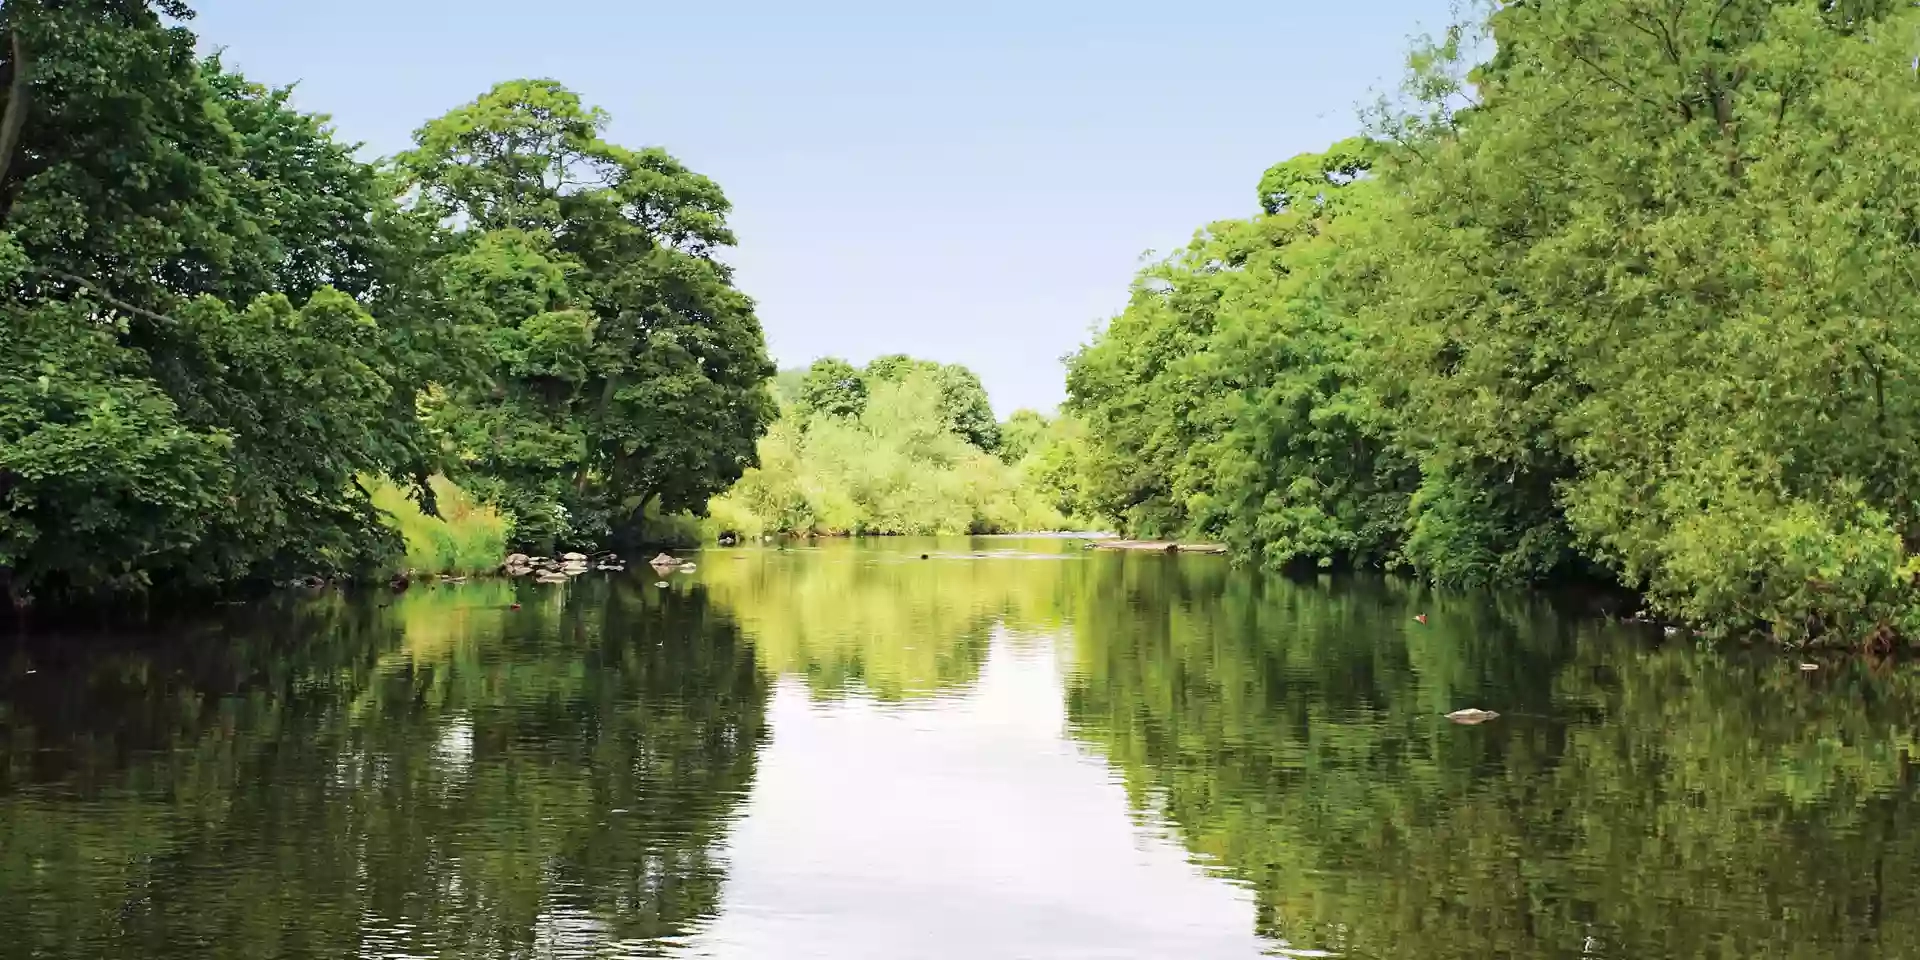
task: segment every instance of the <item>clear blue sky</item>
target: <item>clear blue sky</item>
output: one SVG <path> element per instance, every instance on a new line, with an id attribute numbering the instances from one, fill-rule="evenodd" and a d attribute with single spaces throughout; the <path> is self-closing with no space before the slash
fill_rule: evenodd
<path id="1" fill-rule="evenodd" d="M 740 247 L 728 253 L 740 285 L 757 300 L 772 352 L 784 367 L 835 354 L 857 362 L 891 351 L 969 365 L 983 377 L 997 409 L 1050 408 L 1064 397 L 1062 358 L 1121 307 L 1142 253 L 1178 248 L 1206 221 L 1252 212 L 1257 178 L 1268 165 L 1355 132 L 1357 104 L 1396 82 L 1410 36 L 1446 24 L 1446 0 L 1303 3 L 1233 0 L 1204 4 L 977 0 L 971 3 L 573 0 L 328 0 L 199 0 L 195 31 L 253 79 L 277 85 L 296 82 L 299 107 L 332 115 L 341 134 L 381 156 L 404 148 L 417 125 L 511 77 L 555 77 L 614 115 L 609 138 L 629 146 L 660 145 L 720 183 L 732 201 Z"/>

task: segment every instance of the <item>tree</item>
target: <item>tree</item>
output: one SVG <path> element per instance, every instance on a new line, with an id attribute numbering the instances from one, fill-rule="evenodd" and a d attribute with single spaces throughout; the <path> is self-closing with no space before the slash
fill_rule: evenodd
<path id="1" fill-rule="evenodd" d="M 635 522 L 651 505 L 669 511 L 700 508 L 753 462 L 754 443 L 776 412 L 765 382 L 774 372 L 751 301 L 737 290 L 715 251 L 734 242 L 724 220 L 729 205 L 717 186 L 658 149 L 628 150 L 600 138 L 608 117 L 553 81 L 510 81 L 423 127 L 394 166 L 417 211 L 440 221 L 450 234 L 440 306 L 486 330 L 486 385 L 451 393 L 432 417 L 477 487 L 507 503 L 521 523 L 520 539 L 529 546 L 603 537 Z"/>
<path id="2" fill-rule="evenodd" d="M 1261 179 L 1258 194 L 1263 213 L 1250 220 L 1212 223 L 1184 251 L 1141 272 L 1128 308 L 1069 363 L 1069 410 L 1087 422 L 1085 471 L 1096 510 L 1143 535 L 1222 537 L 1244 554 L 1279 566 L 1297 561 L 1383 563 L 1395 555 L 1412 479 L 1409 464 L 1393 449 L 1383 413 L 1364 393 L 1352 365 L 1358 335 L 1351 316 L 1359 296 L 1332 283 L 1355 232 L 1348 218 L 1365 219 L 1381 187 L 1367 175 L 1378 147 L 1358 138 L 1275 165 Z"/>
<path id="3" fill-rule="evenodd" d="M 267 91 L 193 55 L 193 36 L 141 3 L 22 3 L 5 6 L 8 150 L 0 185 L 1 322 L 0 367 L 0 576 L 16 600 L 158 584 L 200 586 L 291 572 L 341 572 L 367 566 L 396 546 L 354 478 L 365 473 L 412 473 L 418 438 L 411 402 L 419 373 L 398 347 L 409 333 L 375 321 L 352 295 L 372 290 L 384 248 L 374 213 L 384 201 L 374 174 L 317 118 L 291 110 L 282 91 Z M 161 3 L 158 12 L 183 17 L 184 7 Z"/>
<path id="4" fill-rule="evenodd" d="M 979 448 L 951 427 L 942 366 L 927 364 L 892 380 L 864 377 L 840 361 L 830 359 L 814 364 L 802 394 L 813 399 L 790 407 L 761 443 L 758 468 L 749 469 L 732 489 L 714 501 L 710 511 L 721 528 L 745 533 L 850 534 L 961 534 L 1056 529 L 1064 522 L 1042 489 L 1027 483 L 1022 471 Z M 857 416 L 844 413 L 857 396 L 861 404 Z M 853 391 L 852 383 L 873 390 L 870 396 Z"/>
<path id="5" fill-rule="evenodd" d="M 1479 103 L 1428 144 L 1412 144 L 1398 179 L 1402 204 L 1377 239 L 1382 283 L 1371 313 L 1379 382 L 1396 379 L 1408 434 L 1419 438 L 1430 503 L 1471 505 L 1486 495 L 1530 505 L 1523 535 L 1577 547 L 1675 616 L 1737 630 L 1764 624 L 1785 640 L 1827 635 L 1856 639 L 1920 626 L 1914 592 L 1916 403 L 1911 357 L 1920 356 L 1920 328 L 1905 319 L 1914 296 L 1920 153 L 1902 133 L 1920 119 L 1910 40 L 1917 15 L 1889 4 L 1611 2 L 1504 6 L 1490 21 L 1499 55 L 1477 74 Z"/>
<path id="6" fill-rule="evenodd" d="M 818 416 L 857 418 L 865 410 L 869 386 L 862 374 L 843 359 L 829 357 L 817 360 L 809 367 L 799 387 L 797 408 L 803 419 Z"/>
<path id="7" fill-rule="evenodd" d="M 963 365 L 938 363 L 901 354 L 880 356 L 869 363 L 864 373 L 865 380 L 870 384 L 901 381 L 915 374 L 925 374 L 938 384 L 941 394 L 941 411 L 951 430 L 978 448 L 992 452 L 998 447 L 999 433 L 989 398 L 977 375 Z"/>
<path id="8" fill-rule="evenodd" d="M 1012 413 L 1007 420 L 999 425 L 1000 443 L 997 453 L 1007 463 L 1019 463 L 1039 444 L 1049 425 L 1049 419 L 1038 411 L 1023 408 Z"/>

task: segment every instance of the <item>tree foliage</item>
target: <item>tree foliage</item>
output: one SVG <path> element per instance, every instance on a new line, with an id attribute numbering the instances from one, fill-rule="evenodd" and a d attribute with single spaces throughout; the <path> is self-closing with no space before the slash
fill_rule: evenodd
<path id="1" fill-rule="evenodd" d="M 1055 529 L 1066 523 L 1058 494 L 1029 482 L 1024 462 L 1009 464 L 979 444 L 1000 439 L 1000 430 L 978 377 L 962 367 L 890 355 L 876 360 L 862 371 L 835 357 L 816 361 L 801 380 L 796 397 L 760 444 L 757 468 L 747 470 L 739 483 L 712 503 L 713 522 L 722 529 L 747 534 L 949 534 Z"/>
<path id="2" fill-rule="evenodd" d="M 482 332 L 485 376 L 436 409 L 429 421 L 449 441 L 477 488 L 503 499 L 521 520 L 520 542 L 545 547 L 577 539 L 603 539 L 656 503 L 668 511 L 697 508 L 733 482 L 754 458 L 754 442 L 775 412 L 764 382 L 774 373 L 751 302 L 731 285 L 731 272 L 712 253 L 733 240 L 723 221 L 729 206 L 717 186 L 657 149 L 632 151 L 601 139 L 607 117 L 552 81 L 515 81 L 424 126 L 396 166 L 417 207 L 448 227 L 441 303 Z"/>
<path id="3" fill-rule="evenodd" d="M 649 504 L 695 509 L 741 473 L 773 409 L 763 383 L 771 371 L 756 318 L 714 252 L 730 242 L 720 190 L 658 150 L 627 151 L 597 138 L 605 118 L 550 81 L 516 81 L 422 129 L 418 147 L 385 170 L 358 159 L 323 118 L 293 109 L 288 91 L 263 88 L 198 55 L 179 2 L 8 0 L 0 19 L 0 588 L 14 599 L 372 569 L 400 554 L 400 544 L 358 479 L 391 477 L 431 513 L 433 472 L 451 468 L 513 514 L 522 540 L 602 539 Z"/>
<path id="4" fill-rule="evenodd" d="M 1884 639 L 1920 628 L 1913 487 L 1916 326 L 1904 316 L 1916 293 L 1916 149 L 1900 133 L 1920 117 L 1913 10 L 1878 3 L 1605 1 L 1505 4 L 1416 51 L 1406 99 L 1377 113 L 1374 136 L 1279 165 L 1260 181 L 1260 215 L 1207 228 L 1188 250 L 1143 272 L 1130 307 L 1070 364 L 1071 408 L 1089 423 L 1091 443 L 1081 468 L 1100 510 L 1141 534 L 1222 536 L 1249 558 L 1410 567 L 1439 581 L 1480 583 L 1598 575 L 1643 590 L 1661 612 L 1722 630 L 1766 629 L 1783 638 Z M 1491 44 L 1493 58 L 1469 71 L 1466 60 Z"/>

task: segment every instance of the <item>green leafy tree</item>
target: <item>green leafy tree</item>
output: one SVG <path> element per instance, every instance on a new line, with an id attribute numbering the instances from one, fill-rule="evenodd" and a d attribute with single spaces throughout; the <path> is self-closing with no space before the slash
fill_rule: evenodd
<path id="1" fill-rule="evenodd" d="M 510 81 L 423 127 L 395 168 L 416 213 L 440 220 L 449 232 L 437 305 L 484 331 L 487 374 L 481 387 L 451 391 L 430 416 L 479 490 L 507 504 L 520 523 L 518 538 L 529 546 L 606 537 L 636 523 L 649 510 L 699 509 L 753 462 L 755 442 L 776 412 L 765 382 L 774 373 L 752 305 L 714 254 L 734 241 L 724 222 L 728 204 L 717 186 L 658 149 L 630 150 L 601 139 L 607 117 L 552 80 Z"/>
<path id="2" fill-rule="evenodd" d="M 1083 455 L 1096 511 L 1145 536 L 1224 537 L 1239 550 L 1278 565 L 1296 561 L 1381 563 L 1394 555 L 1412 478 L 1410 465 L 1394 448 L 1384 414 L 1358 384 L 1353 364 L 1358 336 L 1352 317 L 1356 295 L 1334 282 L 1350 241 L 1349 218 L 1377 203 L 1380 186 L 1367 177 L 1377 147 L 1363 139 L 1277 164 L 1260 181 L 1261 216 L 1212 224 L 1183 252 L 1143 270 L 1128 308 L 1069 363 L 1070 409 L 1090 424 Z"/>
<path id="3" fill-rule="evenodd" d="M 839 361 L 815 363 L 802 394 L 815 399 L 792 406 L 759 445 L 759 467 L 748 470 L 732 489 L 712 502 L 711 513 L 718 528 L 746 534 L 953 534 L 1055 529 L 1065 522 L 1041 489 L 1026 482 L 1023 472 L 975 445 L 955 429 L 949 413 L 946 368 L 928 363 L 894 380 L 865 377 Z M 846 385 L 851 382 L 870 389 L 855 417 L 843 413 L 854 394 Z"/>
<path id="4" fill-rule="evenodd" d="M 997 452 L 1002 459 L 1009 463 L 1018 463 L 1038 446 L 1049 425 L 1047 416 L 1033 410 L 1021 409 L 1013 412 L 1006 421 L 999 425 L 1000 442 Z"/>
<path id="5" fill-rule="evenodd" d="M 802 417 L 826 416 L 857 419 L 865 409 L 868 397 L 868 384 L 859 371 L 844 360 L 830 357 L 817 360 L 809 366 L 799 386 L 797 408 Z"/>
<path id="6" fill-rule="evenodd" d="M 1917 627 L 1913 578 L 1916 392 L 1910 364 L 1920 328 L 1902 319 L 1915 295 L 1915 179 L 1920 153 L 1902 133 L 1920 119 L 1920 90 L 1913 83 L 1915 13 L 1889 4 L 1619 2 L 1504 6 L 1489 22 L 1499 55 L 1475 76 L 1479 102 L 1424 143 L 1410 143 L 1398 180 L 1401 206 L 1378 233 L 1381 286 L 1371 312 L 1379 383 L 1392 383 L 1426 475 L 1420 528 L 1469 528 L 1506 504 L 1519 506 L 1513 549 L 1549 554 L 1574 546 L 1678 616 L 1736 630 L 1763 624 L 1785 640 L 1827 635 L 1853 639 Z"/>
<path id="7" fill-rule="evenodd" d="M 914 358 L 904 354 L 890 354 L 871 360 L 864 372 L 864 379 L 870 384 L 901 381 L 915 374 L 927 375 L 940 387 L 941 409 L 950 429 L 975 446 L 991 452 L 998 448 L 999 428 L 994 418 L 990 400 L 977 375 L 963 365 L 945 364 Z"/>
<path id="8" fill-rule="evenodd" d="M 390 245 L 375 213 L 386 202 L 375 175 L 315 117 L 290 110 L 283 91 L 267 91 L 193 55 L 193 35 L 161 19 L 187 16 L 178 4 L 29 2 L 5 5 L 7 104 L 0 122 L 0 273 L 0 323 L 0 577 L 15 600 L 160 584 L 199 586 L 292 572 L 340 572 L 367 567 L 398 544 L 354 480 L 362 474 L 416 474 L 421 446 L 411 403 L 423 372 L 407 348 L 416 331 L 377 322 L 355 298 L 374 288 Z"/>

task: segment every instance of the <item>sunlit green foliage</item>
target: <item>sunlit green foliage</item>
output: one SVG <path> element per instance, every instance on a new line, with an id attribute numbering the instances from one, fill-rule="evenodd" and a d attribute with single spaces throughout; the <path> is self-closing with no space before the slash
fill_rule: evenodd
<path id="1" fill-rule="evenodd" d="M 1602 2 L 1504 5 L 1416 50 L 1406 99 L 1376 114 L 1375 136 L 1277 166 L 1260 183 L 1261 215 L 1208 227 L 1188 250 L 1143 272 L 1132 303 L 1070 366 L 1071 409 L 1089 423 L 1082 473 L 1096 508 L 1138 534 L 1222 537 L 1253 559 L 1408 566 L 1435 580 L 1460 583 L 1600 576 L 1643 589 L 1661 612 L 1725 631 L 1766 628 L 1783 640 L 1885 638 L 1918 630 L 1914 422 L 1920 329 L 1901 317 L 1918 295 L 1920 145 L 1902 133 L 1920 120 L 1920 87 L 1913 70 L 1920 13 L 1886 4 Z M 1469 74 L 1468 58 L 1490 49 L 1494 60 Z"/>
<path id="2" fill-rule="evenodd" d="M 834 358 L 815 362 L 799 388 L 799 396 L 759 444 L 759 465 L 709 506 L 712 527 L 751 536 L 766 534 L 953 534 L 1056 529 L 1067 523 L 1054 496 L 1026 481 L 1021 466 L 1004 463 L 977 442 L 986 434 L 997 442 L 1000 433 L 977 377 L 963 368 L 887 356 L 863 373 Z"/>
<path id="3" fill-rule="evenodd" d="M 379 477 L 365 480 L 375 508 L 384 512 L 386 522 L 404 537 L 406 553 L 398 566 L 425 574 L 474 574 L 495 571 L 506 554 L 512 525 L 496 507 L 475 501 L 472 496 L 441 476 L 429 478 L 438 516 L 428 516 L 405 488 Z"/>
<path id="4" fill-rule="evenodd" d="M 1357 139 L 1277 165 L 1261 179 L 1259 196 L 1264 213 L 1251 220 L 1213 223 L 1186 250 L 1142 272 L 1129 308 L 1070 363 L 1071 408 L 1097 438 L 1082 469 L 1095 507 L 1141 535 L 1223 538 L 1244 552 L 1279 566 L 1299 560 L 1381 562 L 1395 553 L 1412 478 L 1406 459 L 1388 446 L 1382 414 L 1356 384 L 1351 362 L 1357 336 L 1329 279 L 1348 241 L 1348 217 L 1375 204 L 1381 187 L 1367 176 L 1376 147 Z"/>
<path id="5" fill-rule="evenodd" d="M 385 202 L 373 173 L 316 118 L 289 110 L 283 93 L 262 90 L 193 55 L 193 37 L 140 3 L 28 4 L 5 6 L 7 100 L 0 136 L 0 488 L 0 588 L 19 600 L 161 584 L 188 587 L 288 572 L 338 572 L 369 564 L 398 545 L 353 481 L 358 474 L 413 474 L 420 449 L 410 401 L 426 373 L 407 344 L 427 331 L 375 321 L 363 302 L 387 243 L 373 213 Z"/>

